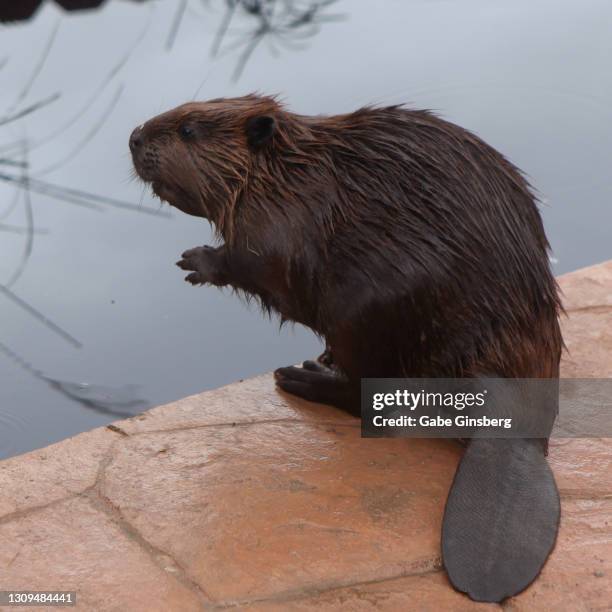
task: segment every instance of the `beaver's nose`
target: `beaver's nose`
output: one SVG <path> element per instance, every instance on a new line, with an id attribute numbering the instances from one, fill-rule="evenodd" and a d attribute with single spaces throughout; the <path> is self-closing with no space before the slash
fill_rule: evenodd
<path id="1" fill-rule="evenodd" d="M 133 152 L 137 151 L 143 144 L 143 132 L 142 127 L 138 127 L 134 129 L 130 137 L 129 142 L 130 150 Z"/>

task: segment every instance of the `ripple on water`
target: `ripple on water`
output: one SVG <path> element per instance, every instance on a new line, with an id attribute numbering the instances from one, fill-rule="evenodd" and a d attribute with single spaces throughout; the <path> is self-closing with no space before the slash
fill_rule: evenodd
<path id="1" fill-rule="evenodd" d="M 17 441 L 26 437 L 27 427 L 27 421 L 21 417 L 7 412 L 0 408 L 0 459 L 6 458 L 14 455 L 18 446 Z"/>

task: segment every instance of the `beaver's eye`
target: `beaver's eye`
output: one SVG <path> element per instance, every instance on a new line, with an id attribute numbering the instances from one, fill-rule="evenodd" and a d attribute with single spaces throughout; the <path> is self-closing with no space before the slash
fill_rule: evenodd
<path id="1" fill-rule="evenodd" d="M 191 124 L 185 123 L 180 126 L 179 131 L 180 135 L 183 139 L 188 140 L 192 139 L 195 135 L 195 129 Z"/>

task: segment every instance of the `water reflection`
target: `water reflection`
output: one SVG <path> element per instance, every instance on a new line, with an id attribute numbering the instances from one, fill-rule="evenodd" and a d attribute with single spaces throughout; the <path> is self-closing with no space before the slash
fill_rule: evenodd
<path id="1" fill-rule="evenodd" d="M 0 312 L 5 323 L 0 332 L 0 456 L 42 445 L 134 411 L 320 354 L 319 341 L 300 327 L 277 334 L 276 325 L 242 306 L 234 296 L 211 289 L 195 291 L 185 286 L 172 264 L 184 249 L 211 241 L 207 225 L 161 207 L 131 178 L 127 139 L 132 128 L 156 113 L 193 98 L 241 95 L 255 90 L 279 94 L 294 111 L 307 114 L 346 112 L 365 104 L 403 103 L 430 108 L 478 133 L 522 167 L 550 203 L 542 212 L 562 272 L 610 257 L 609 166 L 612 85 L 606 60 L 612 48 L 604 26 L 612 16 L 612 4 L 594 0 L 586 11 L 569 0 L 464 3 L 388 0 L 374 11 L 369 0 L 118 0 L 63 2 L 0 2 L 0 20 L 16 7 L 23 15 L 41 6 L 33 19 L 1 28 L 0 54 Z M 66 12 L 58 7 L 97 6 L 99 10 Z"/>
<path id="2" fill-rule="evenodd" d="M 137 397 L 138 387 L 134 385 L 128 385 L 118 388 L 60 380 L 49 376 L 29 363 L 17 353 L 0 341 L 0 352 L 15 363 L 30 375 L 48 385 L 50 389 L 79 404 L 83 407 L 93 410 L 104 415 L 120 418 L 126 418 L 142 412 L 149 404 L 147 400 Z"/>
<path id="3" fill-rule="evenodd" d="M 110 66 L 82 104 L 62 122 L 50 126 L 46 133 L 20 137 L 5 139 L 8 130 L 64 102 L 69 94 L 60 87 L 32 101 L 30 99 L 58 42 L 61 18 L 53 23 L 30 71 L 21 82 L 13 84 L 14 98 L 0 114 L 0 181 L 14 189 L 0 216 L 0 232 L 23 236 L 21 255 L 0 287 L 0 298 L 12 304 L 74 349 L 83 349 L 82 342 L 15 291 L 14 287 L 26 271 L 31 258 L 36 237 L 49 235 L 49 230 L 36 227 L 32 195 L 37 194 L 95 212 L 116 208 L 150 216 L 169 217 L 169 211 L 150 207 L 136 203 L 46 180 L 42 177 L 56 172 L 77 158 L 104 128 L 121 101 L 126 86 L 117 80 L 150 30 L 154 11 L 150 9 L 131 42 L 117 61 Z M 238 53 L 233 79 L 238 79 L 258 44 L 267 39 L 275 53 L 280 48 L 303 49 L 305 40 L 314 36 L 322 23 L 342 19 L 340 15 L 325 14 L 335 0 L 311 1 L 295 0 L 228 0 L 209 49 L 211 56 Z M 116 387 L 62 380 L 50 376 L 34 366 L 0 338 L 0 352 L 29 376 L 44 384 L 51 391 L 85 408 L 110 417 L 129 417 L 151 404 L 137 396 L 136 385 Z M 0 5 L 0 21 L 24 20 L 33 17 L 44 2 L 19 2 Z M 166 52 L 171 52 L 180 33 L 181 24 L 190 5 L 187 0 L 180 0 L 177 5 L 165 45 Z M 16 427 L 23 422 L 9 414 L 0 413 L 0 421 L 3 425 L 2 437 L 9 441 L 22 434 L 25 427 Z M 55 144 L 73 127 L 79 128 L 80 138 L 69 150 L 60 154 L 55 152 Z M 100 7 L 104 1 L 58 2 L 64 10 L 73 11 Z M 95 121 L 88 118 L 90 109 L 110 88 L 113 92 Z M 31 162 L 33 153 L 41 149 L 48 151 L 44 159 L 52 160 L 41 167 Z M 23 225 L 4 223 L 22 210 Z M 231 31 L 230 26 L 241 19 L 247 30 L 237 33 Z M 17 58 L 6 56 L 0 62 L 0 70 Z M 7 446 L 0 449 L 0 455 L 10 452 Z M 210 8 L 206 2 L 200 8 Z"/>
<path id="4" fill-rule="evenodd" d="M 91 99 L 64 124 L 38 140 L 20 139 L 16 141 L 0 143 L 0 180 L 15 187 L 8 205 L 0 215 L 1 220 L 8 218 L 22 204 L 26 222 L 25 226 L 0 223 L 0 232 L 16 233 L 25 236 L 22 254 L 7 281 L 0 285 L 0 294 L 71 346 L 80 350 L 83 345 L 73 335 L 51 320 L 40 310 L 15 293 L 12 289 L 25 271 L 32 253 L 35 236 L 49 233 L 36 228 L 31 194 L 36 193 L 95 211 L 102 211 L 106 207 L 125 209 L 142 214 L 169 217 L 168 212 L 142 207 L 134 203 L 48 182 L 38 178 L 60 168 L 78 155 L 103 127 L 118 103 L 123 87 L 119 86 L 108 107 L 97 121 L 86 129 L 82 138 L 72 150 L 41 169 L 30 167 L 29 154 L 33 150 L 49 144 L 80 120 L 92 104 L 127 62 L 136 46 L 143 39 L 151 19 L 120 61 L 109 72 L 94 91 Z M 149 402 L 136 396 L 136 386 L 130 385 L 119 388 L 60 380 L 47 375 L 24 359 L 0 340 L 0 352 L 34 378 L 46 384 L 48 388 L 83 407 L 114 418 L 131 416 L 148 406 Z M 5 110 L 0 120 L 1 129 L 41 111 L 61 98 L 61 92 L 55 92 L 33 103 L 24 104 L 42 71 L 57 38 L 60 22 L 56 21 L 32 71 L 20 88 L 14 100 Z M 2 5 L 0 15 L 3 20 L 30 17 L 37 9 L 39 3 L 22 2 Z M 23 420 L 1 412 L 2 439 L 11 440 L 24 433 Z M 68 10 L 97 6 L 102 2 L 63 2 L 62 6 Z M 0 447 L 0 453 L 8 453 L 11 446 Z M 9 61 L 6 57 L 0 68 Z"/>
<path id="5" fill-rule="evenodd" d="M 227 7 L 212 44 L 211 52 L 214 57 L 222 51 L 228 52 L 241 51 L 233 75 L 233 79 L 238 79 L 258 45 L 264 41 L 268 42 L 272 51 L 277 54 L 280 49 L 299 50 L 304 48 L 305 41 L 318 33 L 322 24 L 344 20 L 347 14 L 330 14 L 325 11 L 334 4 L 336 0 L 301 1 L 287 0 L 280 2 L 276 0 L 226 0 Z M 247 30 L 234 35 L 232 40 L 224 50 L 223 45 L 231 24 L 239 12 L 252 18 L 252 23 Z"/>
<path id="6" fill-rule="evenodd" d="M 1 145 L 0 149 L 5 157 L 0 159 L 0 181 L 13 185 L 15 190 L 9 204 L 0 216 L 2 220 L 9 218 L 21 202 L 25 214 L 26 226 L 19 226 L 0 223 L 0 231 L 25 235 L 22 254 L 6 282 L 0 284 L 0 294 L 69 344 L 78 349 L 82 348 L 82 343 L 71 334 L 48 318 L 45 314 L 15 293 L 12 289 L 25 271 L 31 256 L 36 235 L 48 233 L 36 228 L 31 193 L 37 193 L 99 212 L 107 206 L 149 215 L 169 217 L 169 212 L 146 208 L 133 203 L 41 180 L 39 177 L 58 169 L 77 155 L 82 148 L 88 144 L 102 127 L 119 100 L 122 87 L 120 87 L 102 117 L 87 130 L 83 138 L 72 151 L 45 168 L 34 170 L 34 177 L 28 159 L 30 150 L 50 143 L 78 120 L 88 108 L 83 108 L 63 127 L 38 141 L 32 142 L 26 139 Z M 0 341 L 0 352 L 11 359 L 32 376 L 46 383 L 49 388 L 78 403 L 82 406 L 115 417 L 132 416 L 136 409 L 141 410 L 149 404 L 145 401 L 134 397 L 134 387 L 130 386 L 117 390 L 102 386 L 61 381 L 48 376 L 32 366 L 15 352 Z M 13 102 L 0 120 L 0 127 L 7 126 L 42 110 L 60 98 L 58 91 L 32 104 L 22 106 L 41 71 L 56 39 L 59 25 L 59 21 L 53 29 L 33 70 Z M 121 62 L 114 67 L 96 90 L 95 95 L 99 94 L 128 59 L 135 45 L 133 45 Z M 21 159 L 18 158 L 18 147 L 21 147 Z M 135 44 L 144 34 L 145 29 Z"/>

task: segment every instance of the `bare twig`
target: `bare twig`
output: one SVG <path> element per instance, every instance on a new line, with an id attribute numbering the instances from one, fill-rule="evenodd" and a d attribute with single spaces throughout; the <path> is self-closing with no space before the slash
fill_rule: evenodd
<path id="1" fill-rule="evenodd" d="M 26 166 L 26 162 L 19 160 L 0 158 L 0 165 L 5 165 L 22 168 L 28 166 Z"/>
<path id="2" fill-rule="evenodd" d="M 124 85 L 120 84 L 110 102 L 100 118 L 90 129 L 71 151 L 64 157 L 43 169 L 35 171 L 36 177 L 43 176 L 60 168 L 70 161 L 84 149 L 100 130 L 109 118 L 114 110 L 123 92 Z"/>
<path id="3" fill-rule="evenodd" d="M 83 207 L 91 210 L 102 211 L 104 210 L 101 205 L 88 201 L 87 199 L 75 197 L 68 193 L 61 193 L 62 188 L 54 185 L 50 189 L 45 185 L 38 185 L 36 182 L 33 187 L 31 179 L 28 186 L 31 191 L 56 199 Z M 0 181 L 4 181 L 15 185 L 18 190 L 22 189 L 25 186 L 22 178 L 0 173 Z"/>
<path id="4" fill-rule="evenodd" d="M 133 396 L 134 387 L 130 386 L 118 389 L 97 385 L 76 383 L 52 378 L 43 375 L 43 379 L 49 386 L 69 399 L 97 412 L 117 417 L 130 417 L 143 411 L 149 404 L 146 400 Z"/>
<path id="5" fill-rule="evenodd" d="M 129 417 L 139 413 L 150 404 L 146 400 L 134 397 L 134 387 L 128 386 L 121 389 L 117 389 L 101 386 L 63 381 L 49 376 L 34 366 L 8 346 L 0 341 L 0 352 L 33 377 L 48 385 L 53 390 L 89 409 L 116 417 Z"/>
<path id="6" fill-rule="evenodd" d="M 217 55 L 236 10 L 239 1 L 234 1 L 229 3 L 221 24 L 215 36 L 211 50 L 211 54 L 213 57 Z"/>
<path id="7" fill-rule="evenodd" d="M 83 344 L 66 331 L 49 319 L 39 311 L 17 295 L 10 289 L 4 285 L 0 284 L 0 293 L 32 316 L 42 324 L 62 338 L 70 344 L 77 348 L 81 348 Z"/>
<path id="8" fill-rule="evenodd" d="M 58 19 L 45 46 L 44 47 L 38 61 L 34 67 L 34 69 L 26 83 L 19 94 L 8 112 L 12 112 L 27 96 L 44 66 L 56 39 L 57 33 L 59 29 L 60 20 Z"/>
<path id="9" fill-rule="evenodd" d="M 22 275 L 26 268 L 32 252 L 34 237 L 34 219 L 29 186 L 29 178 L 25 167 L 21 178 L 24 180 L 24 206 L 26 214 L 27 231 L 27 235 L 21 260 L 10 279 L 5 284 L 5 289 L 10 289 Z M 27 152 L 24 150 L 24 158 L 27 162 Z"/>
<path id="10" fill-rule="evenodd" d="M 251 56 L 268 31 L 267 28 L 259 31 L 252 35 L 251 41 L 247 45 L 240 57 L 233 73 L 232 78 L 235 81 L 239 79 Z"/>
<path id="11" fill-rule="evenodd" d="M 211 55 L 216 56 L 220 54 L 222 45 L 236 12 L 239 8 L 257 21 L 258 25 L 246 38 L 242 36 L 233 44 L 228 45 L 224 50 L 224 54 L 231 52 L 237 48 L 244 47 L 232 76 L 234 81 L 240 77 L 257 46 L 265 38 L 278 37 L 280 43 L 289 48 L 297 50 L 305 47 L 288 39 L 288 37 L 306 39 L 318 33 L 320 24 L 345 19 L 343 15 L 322 15 L 321 11 L 338 0 L 309 1 L 300 3 L 294 0 L 285 0 L 279 8 L 278 0 L 227 0 L 227 9 L 215 36 L 211 49 Z M 272 47 L 272 51 L 276 51 L 276 47 Z"/>
<path id="12" fill-rule="evenodd" d="M 145 25 L 121 58 L 111 69 L 92 94 L 78 111 L 65 123 L 57 129 L 38 140 L 29 143 L 29 150 L 31 151 L 40 147 L 55 139 L 76 124 L 87 112 L 93 105 L 107 86 L 127 63 L 135 50 L 146 35 L 151 25 L 152 21 L 153 9 L 149 13 L 149 17 Z M 6 154 L 19 149 L 23 146 L 23 138 L 6 144 L 0 147 L 0 154 Z"/>
<path id="13" fill-rule="evenodd" d="M 171 29 L 170 30 L 166 44 L 166 50 L 169 51 L 172 49 L 187 7 L 187 0 L 180 0 L 178 4 L 177 3 L 177 8 Z"/>
<path id="14" fill-rule="evenodd" d="M 0 340 L 0 351 L 7 357 L 19 365 L 23 369 L 37 378 L 41 378 L 44 376 L 42 372 L 34 367 L 28 362 L 18 354 L 2 342 Z"/>
<path id="15" fill-rule="evenodd" d="M 77 189 L 60 186 L 30 177 L 27 181 L 27 185 L 30 190 L 53 198 L 72 203 L 89 208 L 101 210 L 103 205 L 132 211 L 155 216 L 166 217 L 170 217 L 169 213 L 148 208 L 140 208 L 133 203 L 104 196 Z M 16 185 L 22 188 L 25 188 L 25 182 L 22 178 L 4 173 L 0 173 L 0 181 L 5 181 Z"/>
<path id="16" fill-rule="evenodd" d="M 4 125 L 22 118 L 50 104 L 58 99 L 61 94 L 57 92 L 11 115 L 0 118 L 0 126 Z"/>
<path id="17" fill-rule="evenodd" d="M 10 214 L 14 211 L 17 206 L 19 202 L 19 198 L 21 194 L 20 190 L 17 187 L 14 191 L 14 195 L 11 202 L 5 210 L 0 216 L 0 222 L 10 216 Z"/>
<path id="18" fill-rule="evenodd" d="M 23 235 L 28 233 L 31 229 L 28 227 L 24 227 L 15 225 L 0 223 L 0 232 L 10 233 Z M 45 235 L 49 234 L 49 230 L 40 228 L 32 228 L 31 230 L 33 234 L 40 235 Z"/>

